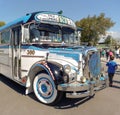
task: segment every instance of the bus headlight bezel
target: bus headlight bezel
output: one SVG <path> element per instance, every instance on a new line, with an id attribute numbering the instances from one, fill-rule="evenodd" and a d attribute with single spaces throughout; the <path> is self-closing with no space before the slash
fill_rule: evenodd
<path id="1" fill-rule="evenodd" d="M 81 82 L 84 83 L 87 81 L 86 77 L 84 76 L 83 75 L 80 79 Z"/>
<path id="2" fill-rule="evenodd" d="M 68 64 L 67 64 L 63 66 L 64 70 L 65 73 L 68 74 L 71 72 L 71 66 Z"/>

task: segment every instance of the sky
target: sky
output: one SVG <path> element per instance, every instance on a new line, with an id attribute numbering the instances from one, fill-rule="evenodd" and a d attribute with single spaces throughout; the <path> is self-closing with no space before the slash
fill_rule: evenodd
<path id="1" fill-rule="evenodd" d="M 74 21 L 78 21 L 84 18 L 87 18 L 88 14 L 90 16 L 95 16 L 93 15 L 99 16 L 101 12 L 105 14 L 105 17 L 111 18 L 112 21 L 116 23 L 115 24 L 114 27 L 110 28 L 110 30 L 108 31 L 112 31 L 115 37 L 120 37 L 120 0 L 0 0 L 0 21 L 4 21 L 6 23 L 10 22 L 20 17 L 26 15 L 24 14 L 38 11 L 50 11 L 57 12 L 61 10 L 63 11 L 63 15 L 68 17 L 74 20 Z"/>

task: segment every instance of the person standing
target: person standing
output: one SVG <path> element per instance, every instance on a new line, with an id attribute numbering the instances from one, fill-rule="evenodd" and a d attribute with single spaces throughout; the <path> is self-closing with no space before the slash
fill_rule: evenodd
<path id="1" fill-rule="evenodd" d="M 118 48 L 116 51 L 116 58 L 119 58 L 119 52 L 120 52 Z"/>
<path id="2" fill-rule="evenodd" d="M 109 56 L 109 50 L 107 48 L 106 53 L 106 60 L 108 60 Z"/>
<path id="3" fill-rule="evenodd" d="M 108 71 L 107 69 L 109 80 L 109 86 L 112 87 L 114 74 L 115 74 L 115 70 L 116 70 L 118 66 L 116 62 L 114 60 L 114 56 L 112 56 L 114 55 L 110 56 L 110 58 L 109 62 L 106 63 L 106 66 L 108 66 Z"/>
<path id="4" fill-rule="evenodd" d="M 113 56 L 113 53 L 111 49 L 109 52 L 109 57 Z"/>
<path id="5" fill-rule="evenodd" d="M 106 54 L 105 49 L 103 49 L 101 54 L 102 54 L 103 59 L 105 56 L 105 52 Z"/>

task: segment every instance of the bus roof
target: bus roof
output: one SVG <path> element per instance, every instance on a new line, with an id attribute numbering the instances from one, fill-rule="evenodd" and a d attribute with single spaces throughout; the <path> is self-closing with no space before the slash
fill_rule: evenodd
<path id="1" fill-rule="evenodd" d="M 0 32 L 2 30 L 18 24 L 24 24 L 33 20 L 35 20 L 37 22 L 53 23 L 58 24 L 59 23 L 63 24 L 68 25 L 74 28 L 76 27 L 75 24 L 71 19 L 64 16 L 55 12 L 45 11 L 41 11 L 37 12 L 29 13 L 22 17 L 17 19 L 18 20 L 15 20 L 1 27 L 0 28 Z"/>

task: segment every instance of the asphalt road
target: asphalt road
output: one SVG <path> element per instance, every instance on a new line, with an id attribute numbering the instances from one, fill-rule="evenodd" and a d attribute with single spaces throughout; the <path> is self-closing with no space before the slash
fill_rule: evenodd
<path id="1" fill-rule="evenodd" d="M 114 80 L 114 85 L 113 87 L 109 87 L 98 92 L 96 94 L 93 98 L 89 99 L 90 98 L 76 99 L 69 99 L 63 98 L 63 99 L 58 105 L 54 106 L 49 106 L 42 104 L 39 102 L 37 100 L 34 96 L 35 95 L 31 94 L 26 96 L 24 94 L 24 88 L 10 80 L 0 75 L 0 115 L 42 115 L 77 115 L 75 114 L 82 115 L 119 115 L 120 113 L 120 73 L 119 68 L 115 75 Z M 104 70 L 106 71 L 106 69 L 104 66 Z"/>

